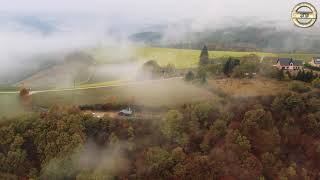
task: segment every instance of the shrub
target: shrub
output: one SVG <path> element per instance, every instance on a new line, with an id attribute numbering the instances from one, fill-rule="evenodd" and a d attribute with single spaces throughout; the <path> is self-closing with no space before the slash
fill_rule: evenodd
<path id="1" fill-rule="evenodd" d="M 304 83 L 298 82 L 291 82 L 293 83 L 289 84 L 289 88 L 290 90 L 295 92 L 302 93 L 309 92 L 311 90 L 310 87 L 306 86 Z"/>
<path id="2" fill-rule="evenodd" d="M 312 81 L 312 86 L 316 88 L 320 89 L 320 78 L 318 78 Z"/>
<path id="3" fill-rule="evenodd" d="M 312 70 L 319 71 L 320 71 L 320 67 L 313 66 L 310 64 L 307 63 L 303 65 L 305 66 L 305 67 Z"/>
<path id="4" fill-rule="evenodd" d="M 267 65 L 264 65 L 260 67 L 260 74 L 265 77 L 269 78 L 273 78 L 276 79 L 278 77 L 279 71 L 276 67 L 271 66 Z"/>
<path id="5" fill-rule="evenodd" d="M 254 72 L 255 74 L 258 70 L 258 65 L 256 63 L 252 62 L 246 62 L 242 64 L 239 64 L 241 65 L 235 67 L 232 74 L 233 77 L 238 78 L 252 77 Z M 247 74 L 249 75 L 246 75 Z"/>
<path id="6" fill-rule="evenodd" d="M 207 71 L 210 72 L 211 75 L 222 75 L 223 71 L 223 64 L 209 64 L 211 65 L 207 65 Z"/>
<path id="7" fill-rule="evenodd" d="M 208 83 L 207 82 L 207 73 L 205 69 L 203 68 L 199 68 L 198 72 L 197 73 L 197 77 L 200 81 L 202 84 Z"/>
<path id="8" fill-rule="evenodd" d="M 194 73 L 191 71 L 189 71 L 185 76 L 185 81 L 193 81 L 195 77 Z"/>

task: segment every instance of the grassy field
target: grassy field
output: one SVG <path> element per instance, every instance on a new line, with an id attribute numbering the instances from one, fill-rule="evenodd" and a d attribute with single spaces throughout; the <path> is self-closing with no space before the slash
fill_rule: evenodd
<path id="1" fill-rule="evenodd" d="M 19 87 L 15 86 L 0 86 L 0 92 L 7 91 L 19 91 Z"/>
<path id="2" fill-rule="evenodd" d="M 285 53 L 280 53 L 276 55 L 279 57 L 284 57 L 291 58 L 299 60 L 303 60 L 307 62 L 312 61 L 310 60 L 314 57 L 318 57 L 320 55 L 318 54 L 309 54 L 295 53 L 291 54 Z"/>
<path id="3" fill-rule="evenodd" d="M 93 83 L 84 84 L 76 86 L 76 88 L 91 88 L 105 86 L 119 85 L 120 84 L 129 82 L 126 80 L 116 80 L 114 81 L 109 81 L 105 82 Z"/>
<path id="4" fill-rule="evenodd" d="M 281 92 L 287 91 L 288 89 L 288 82 L 286 81 L 279 81 L 270 79 L 262 78 L 259 78 L 255 79 L 229 79 L 213 80 L 209 80 L 208 84 L 209 86 L 210 87 L 219 89 L 224 92 L 230 95 L 238 97 L 243 97 L 262 96 L 275 95 Z"/>
<path id="5" fill-rule="evenodd" d="M 175 65 L 177 68 L 181 68 L 196 67 L 198 64 L 200 52 L 200 50 L 190 50 L 180 49 L 158 48 L 137 48 L 135 54 L 136 52 L 136 56 L 140 59 L 151 59 L 155 60 L 161 65 L 165 65 L 170 63 Z M 234 57 L 240 57 L 247 56 L 251 54 L 255 54 L 262 57 L 268 56 L 272 57 L 276 55 L 270 53 L 256 52 L 242 52 L 220 51 L 209 51 L 210 57 L 211 58 Z"/>
<path id="6" fill-rule="evenodd" d="M 36 94 L 32 95 L 32 103 L 35 105 L 48 107 L 54 105 L 54 104 L 71 105 L 96 104 L 109 102 L 112 101 L 119 102 L 123 102 L 134 101 L 135 104 L 151 107 L 168 106 L 173 106 L 180 105 L 184 103 L 188 103 L 202 100 L 212 98 L 213 94 L 208 91 L 194 86 L 186 83 L 180 79 L 173 79 L 155 83 L 153 82 L 146 82 L 142 84 L 136 85 L 132 85 L 117 87 L 111 87 L 94 89 L 70 91 L 51 92 L 41 93 Z"/>
<path id="7" fill-rule="evenodd" d="M 47 107 L 55 104 L 74 105 L 90 104 L 105 103 L 114 100 L 117 102 L 125 102 L 132 101 L 136 104 L 152 107 L 165 106 L 174 106 L 218 97 L 216 95 L 208 91 L 203 88 L 199 88 L 191 84 L 187 84 L 180 79 L 172 79 L 172 80 L 157 82 L 158 83 L 151 82 L 147 82 L 140 84 L 116 87 L 111 87 L 95 89 L 81 90 L 74 91 L 52 92 L 41 93 L 32 95 L 32 101 L 34 105 L 47 106 Z M 256 79 L 217 79 L 208 81 L 208 87 L 211 88 L 218 89 L 223 92 L 233 96 L 239 97 L 262 96 L 274 95 L 288 90 L 288 81 L 280 81 L 263 78 L 258 78 Z"/>
<path id="8" fill-rule="evenodd" d="M 45 107 L 49 107 L 56 104 L 61 105 L 73 105 L 96 104 L 111 102 L 120 102 L 118 103 L 128 102 L 149 107 L 157 107 L 161 106 L 172 107 L 179 106 L 185 103 L 199 102 L 205 100 L 216 99 L 219 97 L 215 94 L 217 89 L 220 91 L 235 97 L 242 97 L 263 96 L 274 95 L 288 90 L 288 82 L 261 78 L 255 79 L 221 79 L 209 80 L 208 83 L 207 88 L 200 88 L 187 83 L 180 79 L 175 79 L 156 82 L 145 82 L 141 84 L 128 85 L 124 86 L 77 90 L 73 91 L 62 91 L 38 93 L 32 95 L 31 98 L 32 105 Z M 8 95 L 0 95 L 0 113 L 2 116 L 7 115 L 16 115 L 24 111 L 19 102 L 18 94 L 10 94 Z"/>
<path id="9" fill-rule="evenodd" d="M 5 116 L 9 117 L 12 116 L 16 116 L 25 112 L 25 110 L 21 104 L 20 101 L 19 94 L 0 94 L 0 117 Z"/>
<path id="10" fill-rule="evenodd" d="M 169 64 L 174 64 L 178 68 L 182 68 L 197 67 L 200 53 L 200 50 L 175 49 L 169 48 L 155 48 L 146 47 L 142 48 L 136 48 L 126 52 L 130 52 L 130 56 L 126 54 L 127 58 L 132 59 L 136 59 L 140 61 L 155 60 L 162 66 Z M 276 55 L 271 53 L 257 52 L 243 52 L 221 51 L 210 51 L 209 53 L 211 58 L 234 57 L 240 57 L 247 56 L 251 54 L 255 54 L 262 57 L 275 57 Z M 110 51 L 106 49 L 102 48 L 101 49 L 97 49 L 88 52 L 100 63 L 104 62 L 106 63 L 115 62 L 109 59 L 114 56 L 109 55 Z"/>
<path id="11" fill-rule="evenodd" d="M 143 61 L 151 60 L 155 60 L 161 65 L 166 65 L 170 63 L 175 65 L 178 68 L 182 68 L 197 67 L 200 53 L 200 50 L 179 49 L 165 48 L 160 48 L 140 47 L 142 48 L 137 48 L 129 50 L 126 50 L 127 54 L 122 58 L 126 58 L 133 59 Z M 210 58 L 237 57 L 242 57 L 254 54 L 260 57 L 285 57 L 308 61 L 313 57 L 319 55 L 315 54 L 293 54 L 283 53 L 275 54 L 277 53 L 255 52 L 245 52 L 223 51 L 209 51 Z M 111 61 L 112 62 L 111 58 L 114 58 L 110 54 L 110 50 L 102 48 L 100 49 L 96 49 L 90 52 L 97 61 L 101 63 L 103 62 L 107 63 Z"/>
<path id="12" fill-rule="evenodd" d="M 35 105 L 50 106 L 55 104 L 70 105 L 88 104 L 103 103 L 110 100 L 111 97 L 116 97 L 117 101 L 126 101 L 133 98 L 137 104 L 149 106 L 168 106 L 203 100 L 209 97 L 216 97 L 212 93 L 189 84 L 175 80 L 161 83 L 148 83 L 140 85 L 131 85 L 120 87 L 112 87 L 86 90 L 68 91 L 51 92 L 35 94 L 32 97 L 32 101 Z M 178 68 L 183 68 L 196 67 L 198 63 L 198 59 L 200 52 L 199 50 L 170 49 L 166 48 L 146 48 L 126 49 L 121 57 L 109 53 L 118 54 L 118 52 L 107 50 L 100 48 L 90 52 L 96 60 L 106 64 L 117 62 L 112 60 L 117 59 L 138 60 L 142 62 L 152 59 L 157 61 L 161 65 L 173 64 Z M 208 85 L 213 87 L 218 88 L 229 94 L 240 96 L 250 96 L 275 94 L 287 88 L 287 83 L 270 80 L 259 79 L 257 80 L 238 80 L 232 79 L 230 80 L 210 80 Z M 290 57 L 307 61 L 317 54 L 278 54 L 259 52 L 242 52 L 220 51 L 210 51 L 210 58 L 233 57 L 241 57 L 253 54 L 262 57 Z M 0 97 L 0 115 L 7 115 L 7 111 L 11 114 L 17 114 L 24 110 L 19 103 L 19 98 L 14 94 L 2 94 Z M 76 87 L 82 88 L 122 84 L 126 82 L 118 80 L 114 81 L 80 85 Z M 2 88 L 2 90 L 17 90 L 15 89 Z"/>

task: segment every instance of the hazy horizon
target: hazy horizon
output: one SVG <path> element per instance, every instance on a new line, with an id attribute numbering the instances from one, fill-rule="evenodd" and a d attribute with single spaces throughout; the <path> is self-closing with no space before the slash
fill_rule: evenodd
<path id="1" fill-rule="evenodd" d="M 138 19 L 142 22 L 147 23 L 148 19 L 151 22 L 157 21 L 158 22 L 164 21 L 165 22 L 175 21 L 183 19 L 213 19 L 217 20 L 221 17 L 257 17 L 266 20 L 281 20 L 290 19 L 290 13 L 294 5 L 300 2 L 299 0 L 286 1 L 268 0 L 270 1 L 258 0 L 229 0 L 225 1 L 217 0 L 190 0 L 180 1 L 164 0 L 160 1 L 150 0 L 137 0 L 133 1 L 129 0 L 108 1 L 98 0 L 70 0 L 66 1 L 60 0 L 53 1 L 49 0 L 30 0 L 26 1 L 13 0 L 1 3 L 0 12 L 4 12 L 18 14 L 59 14 L 70 15 L 74 14 L 83 15 L 91 15 L 108 18 L 117 17 L 121 19 L 125 18 L 134 21 Z M 307 2 L 313 3 L 316 7 L 320 7 L 320 2 L 316 0 L 311 0 Z"/>

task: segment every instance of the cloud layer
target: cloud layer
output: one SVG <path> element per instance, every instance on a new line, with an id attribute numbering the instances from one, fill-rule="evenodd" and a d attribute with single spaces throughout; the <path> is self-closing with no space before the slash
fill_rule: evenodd
<path id="1" fill-rule="evenodd" d="M 67 0 L 69 1 L 61 0 L 30 0 L 26 1 L 12 0 L 1 3 L 0 11 L 20 13 L 53 13 L 76 14 L 92 14 L 103 15 L 107 17 L 116 17 L 146 21 L 167 21 L 188 18 L 203 18 L 218 19 L 222 17 L 252 17 L 250 16 L 259 17 L 265 19 L 290 19 L 290 13 L 294 5 L 300 2 L 300 0 L 283 1 L 275 0 L 201 0 L 135 0 Z M 320 8 L 320 2 L 316 0 L 310 0 L 316 7 Z"/>

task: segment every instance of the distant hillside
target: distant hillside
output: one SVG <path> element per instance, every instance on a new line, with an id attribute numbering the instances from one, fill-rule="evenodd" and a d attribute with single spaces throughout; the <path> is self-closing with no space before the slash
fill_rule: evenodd
<path id="1" fill-rule="evenodd" d="M 151 43 L 161 43 L 162 37 L 163 39 L 163 34 L 159 32 L 140 32 L 142 33 L 137 33 L 132 35 L 132 36 L 128 37 L 131 38 L 129 39 L 136 42 Z"/>
<path id="2" fill-rule="evenodd" d="M 174 29 L 170 31 L 164 31 L 142 32 L 134 34 L 129 37 L 136 42 L 142 42 L 152 46 L 163 47 L 168 47 L 188 49 L 201 49 L 205 43 L 210 50 L 221 50 L 244 51 L 257 51 L 280 52 L 320 53 L 320 37 L 316 35 L 317 33 L 293 31 L 291 30 L 255 26 L 232 26 L 234 27 L 229 27 L 212 30 L 195 31 L 189 30 L 185 30 L 181 32 L 175 32 Z"/>
<path id="3" fill-rule="evenodd" d="M 59 56 L 55 55 L 38 55 L 40 56 L 35 56 L 31 58 L 21 59 L 14 62 L 12 66 L 8 67 L 7 67 L 6 71 L 1 71 L 0 74 L 0 86 L 4 86 L 8 85 L 11 86 L 31 76 L 36 73 L 45 69 L 47 69 L 55 65 L 60 62 L 56 60 L 61 58 L 59 54 Z"/>
<path id="4" fill-rule="evenodd" d="M 22 16 L 24 17 L 20 17 L 16 18 L 16 22 L 18 23 L 25 28 L 28 28 L 32 30 L 36 30 L 44 34 L 49 34 L 55 32 L 60 31 L 56 25 L 52 22 L 48 21 L 32 16 Z"/>
<path id="5" fill-rule="evenodd" d="M 16 31 L 19 31 L 24 30 L 22 31 L 37 32 L 46 35 L 56 32 L 61 32 L 62 28 L 61 30 L 59 26 L 63 23 L 47 18 L 27 15 L 23 16 L 24 15 L 15 15 L 7 14 L 3 13 L 5 14 L 0 14 L 0 24 L 2 28 L 6 27 L 5 25 L 9 26 L 6 28 L 12 28 Z"/>
<path id="6" fill-rule="evenodd" d="M 65 57 L 65 58 L 62 62 L 48 68 L 40 71 L 25 79 L 18 83 L 20 84 L 23 83 L 28 87 L 35 88 L 43 88 L 48 87 L 46 88 L 70 87 L 74 85 L 74 82 L 78 84 L 89 80 L 91 75 L 91 69 L 94 64 L 94 59 L 90 56 L 84 53 L 73 53 Z"/>

